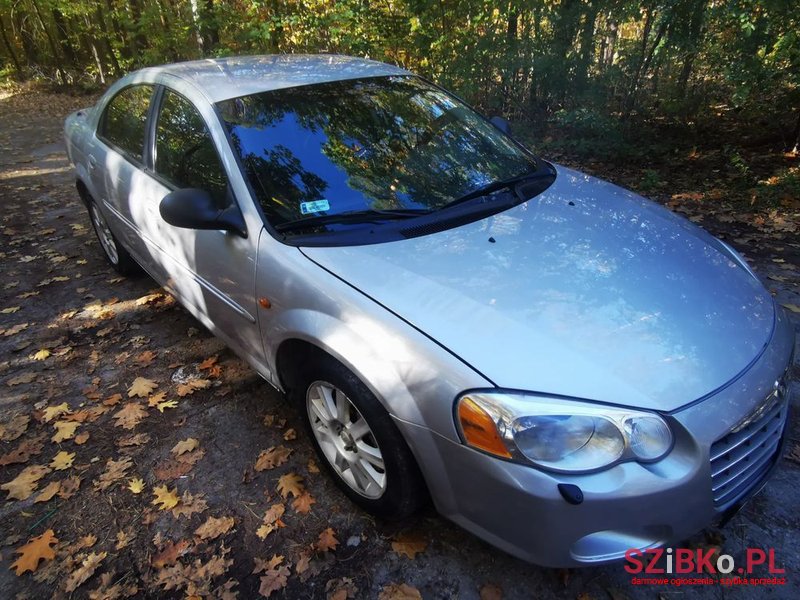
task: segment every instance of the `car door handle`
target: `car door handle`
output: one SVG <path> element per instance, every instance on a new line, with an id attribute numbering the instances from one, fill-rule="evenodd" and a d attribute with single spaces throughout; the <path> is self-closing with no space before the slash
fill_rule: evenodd
<path id="1" fill-rule="evenodd" d="M 89 167 L 89 169 L 94 169 L 97 165 L 97 160 L 94 156 L 90 155 L 88 159 Z"/>

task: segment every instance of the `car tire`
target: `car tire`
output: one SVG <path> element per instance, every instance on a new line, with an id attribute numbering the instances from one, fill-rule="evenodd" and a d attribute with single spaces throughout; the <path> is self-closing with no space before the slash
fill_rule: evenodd
<path id="1" fill-rule="evenodd" d="M 319 458 L 338 486 L 352 501 L 373 515 L 389 520 L 403 519 L 417 511 L 427 499 L 427 491 L 415 459 L 393 420 L 372 392 L 349 370 L 333 358 L 323 357 L 301 373 L 290 395 L 304 422 L 305 427 Z"/>
<path id="2" fill-rule="evenodd" d="M 104 255 L 108 263 L 121 275 L 131 275 L 139 272 L 139 266 L 119 241 L 111 230 L 104 216 L 97 205 L 93 200 L 89 200 L 87 206 L 91 222 Z"/>

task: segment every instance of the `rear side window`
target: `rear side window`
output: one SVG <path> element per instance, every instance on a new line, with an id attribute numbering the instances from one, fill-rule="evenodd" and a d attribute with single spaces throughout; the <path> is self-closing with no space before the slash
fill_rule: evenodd
<path id="1" fill-rule="evenodd" d="M 211 136 L 203 118 L 190 102 L 176 93 L 166 90 L 163 99 L 156 129 L 155 164 L 156 173 L 178 188 L 195 188 L 203 190 L 210 194 L 218 208 L 224 208 L 229 204 L 227 192 L 228 180 Z"/>
<path id="2" fill-rule="evenodd" d="M 99 132 L 100 137 L 137 162 L 142 162 L 147 116 L 151 98 L 153 94 L 153 86 L 147 85 L 136 85 L 124 89 L 115 96 L 107 106 L 100 124 Z"/>

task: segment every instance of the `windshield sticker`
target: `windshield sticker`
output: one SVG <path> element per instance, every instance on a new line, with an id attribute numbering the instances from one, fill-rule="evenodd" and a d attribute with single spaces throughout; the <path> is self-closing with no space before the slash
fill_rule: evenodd
<path id="1" fill-rule="evenodd" d="M 322 199 L 324 200 L 320 200 L 309 202 L 304 202 L 300 203 L 300 208 L 301 214 L 306 214 L 322 212 L 330 210 L 330 205 L 328 200 Z"/>

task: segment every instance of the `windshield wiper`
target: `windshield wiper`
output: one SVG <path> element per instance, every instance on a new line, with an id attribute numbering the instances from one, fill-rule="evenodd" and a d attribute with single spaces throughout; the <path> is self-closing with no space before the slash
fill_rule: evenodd
<path id="1" fill-rule="evenodd" d="M 282 233 L 286 232 L 306 229 L 317 226 L 331 224 L 350 224 L 375 222 L 413 218 L 431 213 L 430 209 L 389 209 L 385 210 L 369 209 L 334 214 L 311 216 L 289 221 L 275 225 L 275 230 Z"/>
<path id="2" fill-rule="evenodd" d="M 542 179 L 552 177 L 553 173 L 547 168 L 541 166 L 535 170 L 529 171 L 521 175 L 491 182 L 450 202 L 439 209 L 445 209 L 462 204 L 471 200 L 488 196 L 495 192 L 510 189 L 519 183 L 537 179 Z"/>

